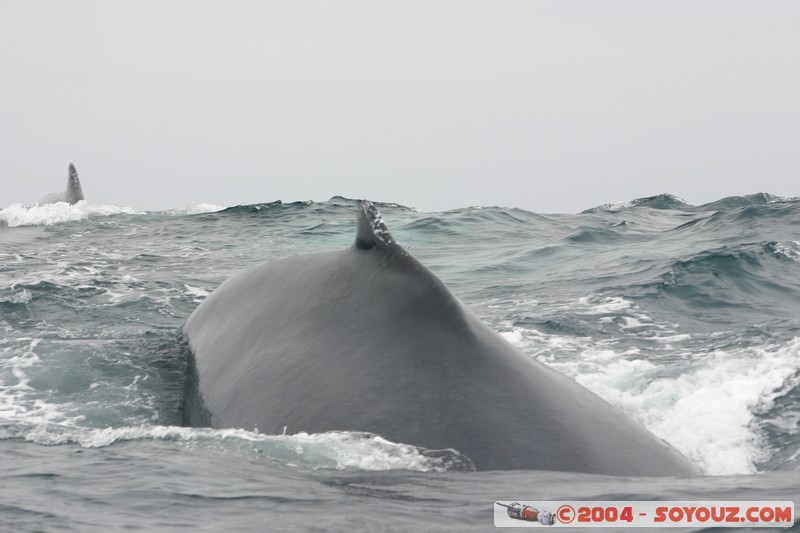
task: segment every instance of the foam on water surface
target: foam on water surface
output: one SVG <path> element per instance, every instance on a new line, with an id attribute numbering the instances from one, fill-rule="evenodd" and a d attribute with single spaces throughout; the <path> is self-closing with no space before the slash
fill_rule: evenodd
<path id="1" fill-rule="evenodd" d="M 541 352 L 540 361 L 567 375 L 638 421 L 689 458 L 708 475 L 750 474 L 758 471 L 758 466 L 768 459 L 770 450 L 764 439 L 760 416 L 770 411 L 776 399 L 800 384 L 800 337 L 784 344 L 736 348 L 703 353 L 694 348 L 680 347 L 686 369 L 676 374 L 674 354 L 669 364 L 659 364 L 654 358 L 646 359 L 638 348 L 630 347 L 620 350 L 613 343 L 603 342 L 578 346 L 574 339 L 518 329 L 502 333 L 505 338 L 528 353 Z M 675 349 L 673 345 L 692 340 L 691 335 L 674 335 L 669 337 L 652 337 L 666 350 Z M 552 353 L 563 353 L 569 350 L 577 352 L 573 358 L 555 358 Z M 784 421 L 784 430 L 799 433 L 800 428 Z M 684 356 L 687 349 L 693 351 L 689 357 Z"/>
<path id="2" fill-rule="evenodd" d="M 460 221 L 470 209 L 436 215 L 452 229 L 446 239 L 397 221 L 420 218 L 410 210 L 385 215 L 400 243 L 413 242 L 413 254 L 432 268 L 478 314 L 527 355 L 554 367 L 638 420 L 710 474 L 748 474 L 791 462 L 795 448 L 780 446 L 799 432 L 796 400 L 788 393 L 798 386 L 800 367 L 793 298 L 777 302 L 782 306 L 774 323 L 750 317 L 751 310 L 766 309 L 785 293 L 791 296 L 800 250 L 792 227 L 772 236 L 775 223 L 748 217 L 746 228 L 705 226 L 697 224 L 677 242 L 664 232 L 685 222 L 678 212 L 603 214 L 509 222 L 503 217 Z M 337 469 L 439 469 L 426 451 L 371 436 L 348 433 L 272 436 L 243 431 L 182 428 L 166 411 L 174 405 L 149 362 L 136 350 L 143 339 L 157 337 L 169 343 L 190 311 L 232 273 L 274 257 L 350 245 L 354 206 L 306 203 L 247 216 L 192 216 L 219 209 L 207 203 L 155 214 L 82 202 L 25 208 L 14 205 L 0 211 L 0 229 L 5 239 L 0 261 L 0 436 L 38 443 L 101 447 L 126 440 L 149 439 L 256 452 L 280 464 Z M 725 270 L 726 262 L 697 269 L 688 288 L 665 285 L 674 257 L 693 257 L 702 250 L 735 249 L 739 234 L 756 228 L 766 235 L 747 234 L 745 241 L 761 243 L 772 261 L 749 264 L 748 269 Z M 592 252 L 563 239 L 579 227 L 635 215 L 637 232 L 652 218 L 651 245 L 594 242 Z M 708 299 L 684 297 L 683 289 L 701 289 L 711 282 L 725 287 L 728 307 L 694 308 Z M 766 298 L 751 269 L 764 269 L 763 278 L 783 287 Z M 474 269 L 485 252 L 501 267 L 512 263 L 523 268 Z M 78 230 L 59 231 L 58 223 L 83 222 Z M 753 283 L 740 292 L 732 282 L 747 276 Z M 753 300 L 753 307 L 733 308 L 732 303 Z M 111 225 L 102 217 L 120 215 Z M 700 230 L 711 232 L 704 243 Z"/>
<path id="3" fill-rule="evenodd" d="M 141 214 L 141 212 L 129 207 L 124 207 L 109 205 L 91 204 L 83 200 L 71 205 L 64 202 L 42 205 L 36 205 L 32 207 L 24 207 L 20 204 L 13 204 L 0 210 L 0 222 L 9 227 L 13 227 L 62 224 L 60 223 L 83 221 L 95 216 L 109 216 L 121 214 Z"/>

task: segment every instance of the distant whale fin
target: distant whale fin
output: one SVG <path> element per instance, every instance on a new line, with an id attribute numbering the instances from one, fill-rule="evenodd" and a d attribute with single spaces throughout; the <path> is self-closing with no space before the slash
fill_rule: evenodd
<path id="1" fill-rule="evenodd" d="M 363 200 L 357 218 L 357 229 L 355 243 L 356 247 L 363 250 L 368 250 L 372 248 L 377 248 L 381 250 L 388 251 L 401 248 L 389 232 L 377 208 L 369 201 Z"/>
<path id="2" fill-rule="evenodd" d="M 84 199 L 81 185 L 75 166 L 70 162 L 69 168 L 69 172 L 67 188 L 65 192 L 65 200 L 70 204 L 74 204 Z"/>
<path id="3" fill-rule="evenodd" d="M 43 205 L 61 202 L 65 202 L 72 205 L 77 203 L 85 199 L 82 191 L 81 184 L 75 166 L 70 162 L 68 173 L 68 180 L 66 190 L 62 193 L 54 193 L 46 195 L 38 203 L 38 205 Z"/>

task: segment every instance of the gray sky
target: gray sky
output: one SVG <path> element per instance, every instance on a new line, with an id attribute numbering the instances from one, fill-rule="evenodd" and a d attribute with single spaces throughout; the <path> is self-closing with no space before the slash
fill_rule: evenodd
<path id="1" fill-rule="evenodd" d="M 179 208 L 196 201 L 227 205 L 277 200 L 323 200 L 335 195 L 402 203 L 428 211 L 476 205 L 515 206 L 539 212 L 574 212 L 605 203 L 670 192 L 698 205 L 727 196 L 761 192 L 800 197 L 800 2 L 763 0 L 449 1 L 178 1 L 125 0 L 73 1 L 0 0 L 0 208 L 13 203 L 32 204 L 45 194 L 65 188 L 68 162 L 75 162 L 88 201 L 150 209 Z"/>

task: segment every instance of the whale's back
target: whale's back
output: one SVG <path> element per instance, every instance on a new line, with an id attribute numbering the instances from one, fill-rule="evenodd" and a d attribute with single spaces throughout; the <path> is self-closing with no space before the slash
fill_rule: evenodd
<path id="1" fill-rule="evenodd" d="M 193 353 L 194 376 L 189 396 L 203 400 L 187 406 L 188 423 L 254 429 L 267 433 L 323 432 L 337 430 L 373 432 L 391 440 L 434 449 L 454 448 L 471 459 L 478 469 L 546 469 L 622 475 L 690 475 L 694 470 L 677 453 L 587 389 L 524 355 L 470 312 L 436 276 L 395 243 L 366 207 L 360 215 L 356 244 L 346 250 L 285 258 L 255 267 L 226 281 L 203 302 L 188 319 L 182 331 Z"/>

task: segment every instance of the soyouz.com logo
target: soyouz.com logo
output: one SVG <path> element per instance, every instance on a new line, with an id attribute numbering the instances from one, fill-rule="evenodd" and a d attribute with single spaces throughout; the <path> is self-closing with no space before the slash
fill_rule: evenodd
<path id="1" fill-rule="evenodd" d="M 494 506 L 494 524 L 498 527 L 582 527 L 590 528 L 619 527 L 641 528 L 646 527 L 682 527 L 693 526 L 716 527 L 790 527 L 794 525 L 794 503 L 790 501 L 511 501 L 507 502 L 497 501 Z"/>

